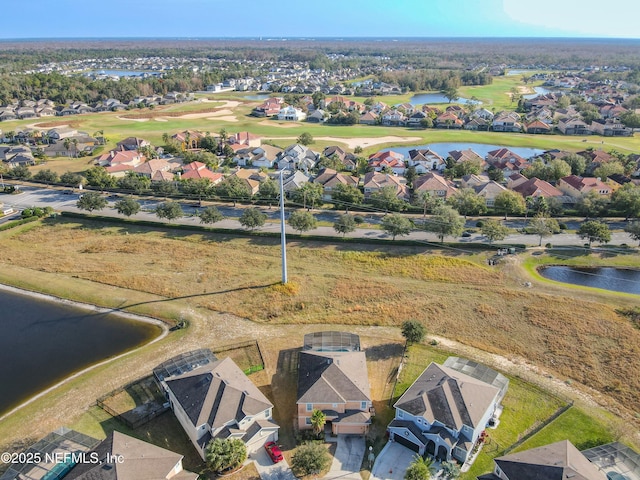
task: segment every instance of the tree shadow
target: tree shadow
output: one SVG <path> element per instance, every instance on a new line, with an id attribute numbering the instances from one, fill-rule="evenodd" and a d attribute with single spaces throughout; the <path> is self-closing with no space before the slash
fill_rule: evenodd
<path id="1" fill-rule="evenodd" d="M 367 360 L 372 361 L 383 360 L 396 357 L 400 358 L 402 354 L 404 347 L 403 343 L 388 343 L 386 344 L 376 345 L 365 349 L 365 353 Z"/>

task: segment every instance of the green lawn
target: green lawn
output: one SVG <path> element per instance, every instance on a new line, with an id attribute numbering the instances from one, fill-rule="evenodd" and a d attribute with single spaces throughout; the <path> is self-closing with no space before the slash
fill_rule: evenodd
<path id="1" fill-rule="evenodd" d="M 520 439 L 528 432 L 540 425 L 567 402 L 517 378 L 509 377 L 510 382 L 508 390 L 503 402 L 503 411 L 497 429 L 488 429 L 489 439 L 470 470 L 460 477 L 464 480 L 471 480 L 493 469 L 493 458 L 502 455 L 505 450 Z M 596 439 L 609 440 L 611 436 L 603 425 L 575 406 L 565 413 L 525 443 L 526 448 L 559 440 L 563 436 L 575 442 L 591 442 Z M 448 353 L 436 348 L 423 345 L 412 345 L 406 352 L 407 361 L 404 366 L 394 393 L 395 400 L 404 392 L 431 362 L 441 363 L 448 357 Z"/>
<path id="2" fill-rule="evenodd" d="M 514 452 L 526 450 L 564 440 L 569 440 L 580 450 L 607 443 L 614 441 L 612 433 L 608 427 L 576 406 L 572 407 L 536 434 L 514 450 Z"/>

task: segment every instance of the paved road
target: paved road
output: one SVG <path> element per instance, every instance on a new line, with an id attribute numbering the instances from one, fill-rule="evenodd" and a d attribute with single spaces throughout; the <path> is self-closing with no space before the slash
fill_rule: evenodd
<path id="1" fill-rule="evenodd" d="M 18 210 L 34 206 L 50 206 L 56 210 L 64 212 L 84 212 L 75 207 L 79 196 L 78 192 L 71 194 L 64 194 L 62 190 L 23 186 L 23 193 L 15 195 L 8 195 L 0 197 L 1 202 Z M 238 219 L 242 212 L 242 207 L 235 208 L 226 205 L 218 207 L 226 218 L 213 226 L 220 228 L 242 229 Z M 143 210 L 130 218 L 150 221 L 160 221 L 152 211 L 162 200 L 147 198 L 139 199 Z M 196 214 L 200 209 L 195 201 L 183 202 L 185 217 L 174 220 L 170 223 L 202 225 Z M 561 233 L 543 239 L 543 243 L 550 243 L 556 246 L 583 245 L 584 241 L 574 234 Z M 523 244 L 537 247 L 540 239 L 536 236 L 516 233 L 494 244 L 499 245 Z M 360 228 L 345 236 L 352 238 L 370 238 L 391 240 L 391 236 L 378 229 Z M 280 232 L 277 208 L 260 207 L 271 219 L 260 230 L 270 232 Z M 404 238 L 431 243 L 438 243 L 437 235 L 417 230 Z M 634 245 L 635 241 L 626 232 L 613 232 L 610 244 L 615 245 L 625 244 Z M 113 207 L 118 198 L 108 197 L 109 203 L 108 207 L 96 213 L 103 216 L 120 217 Z M 332 237 L 337 235 L 331 226 L 321 226 L 311 232 L 313 235 Z M 475 234 L 470 237 L 457 239 L 462 243 L 483 243 L 487 240 L 481 235 Z M 325 220 L 330 221 L 341 213 L 324 211 L 315 213 Z M 367 214 L 367 219 L 376 224 L 383 215 Z M 298 233 L 286 226 L 287 233 Z M 519 226 L 518 221 L 511 221 L 511 226 Z M 475 221 L 469 221 L 468 226 L 474 226 Z"/>

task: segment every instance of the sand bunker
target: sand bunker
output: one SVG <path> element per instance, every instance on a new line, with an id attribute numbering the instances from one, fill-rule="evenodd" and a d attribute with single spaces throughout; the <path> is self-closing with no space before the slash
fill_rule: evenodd
<path id="1" fill-rule="evenodd" d="M 215 121 L 219 121 L 234 122 L 238 122 L 238 121 L 237 117 L 233 116 L 223 116 L 219 117 L 208 117 L 207 120 Z"/>
<path id="2" fill-rule="evenodd" d="M 259 123 L 259 124 L 269 126 L 280 128 L 293 128 L 302 126 L 304 125 L 298 122 L 282 123 L 276 123 L 276 121 L 270 120 L 265 120 L 260 122 Z"/>
<path id="3" fill-rule="evenodd" d="M 117 116 L 116 118 L 120 120 L 130 121 L 139 122 L 146 122 L 150 119 L 148 118 L 133 118 Z"/>
<path id="4" fill-rule="evenodd" d="M 376 145 L 390 143 L 406 143 L 420 141 L 422 137 L 409 137 L 387 136 L 382 137 L 360 138 L 351 138 L 349 139 L 333 137 L 315 137 L 319 140 L 342 143 L 347 145 L 348 148 L 353 149 L 358 146 L 364 148 Z"/>

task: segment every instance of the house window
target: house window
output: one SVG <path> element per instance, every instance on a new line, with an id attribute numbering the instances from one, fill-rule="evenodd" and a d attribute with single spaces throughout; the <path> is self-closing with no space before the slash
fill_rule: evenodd
<path id="1" fill-rule="evenodd" d="M 404 412 L 401 410 L 397 410 L 397 417 L 399 418 L 403 418 L 404 416 Z"/>
<path id="2" fill-rule="evenodd" d="M 270 417 L 270 409 L 266 409 L 264 413 L 265 417 L 268 417 L 266 418 Z"/>
<path id="3" fill-rule="evenodd" d="M 338 404 L 337 403 L 333 403 L 332 406 L 332 408 L 337 408 L 338 406 Z"/>
<path id="4" fill-rule="evenodd" d="M 366 401 L 362 401 L 361 404 L 361 410 L 366 410 L 368 406 L 368 402 Z"/>
<path id="5" fill-rule="evenodd" d="M 312 423 L 311 424 L 311 419 L 310 417 L 306 417 L 305 420 L 305 425 L 311 425 Z"/>
<path id="6" fill-rule="evenodd" d="M 306 406 L 306 410 L 307 412 L 311 412 L 313 409 L 313 404 L 311 403 L 307 403 Z"/>

